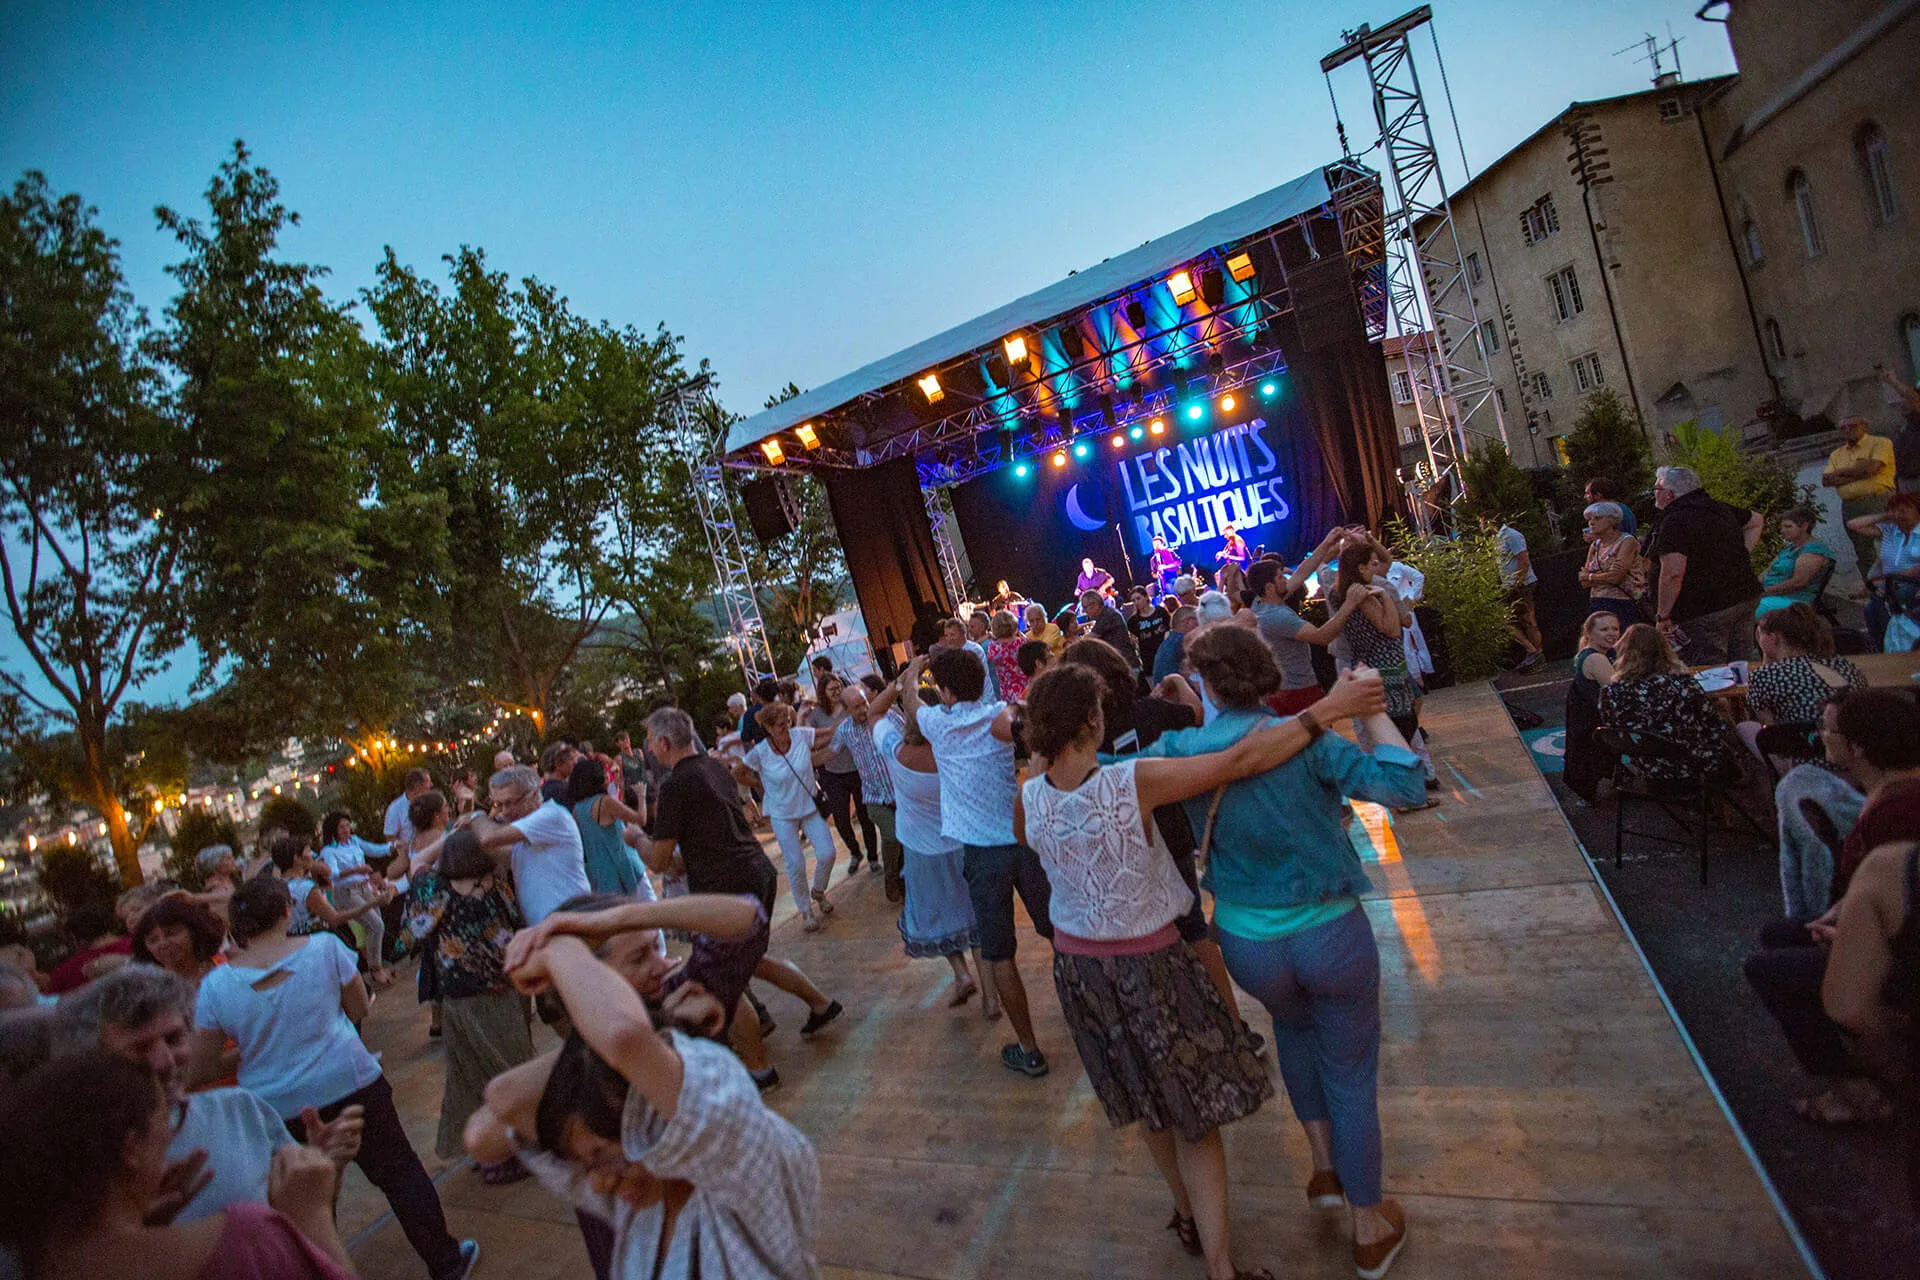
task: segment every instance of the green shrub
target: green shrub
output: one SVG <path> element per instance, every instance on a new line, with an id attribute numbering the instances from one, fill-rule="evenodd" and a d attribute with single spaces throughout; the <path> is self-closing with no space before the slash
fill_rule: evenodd
<path id="1" fill-rule="evenodd" d="M 1574 510 L 1584 509 L 1584 488 L 1588 481 L 1601 476 L 1615 483 L 1628 505 L 1640 504 L 1646 514 L 1653 477 L 1653 462 L 1650 445 L 1633 415 L 1612 390 L 1603 388 L 1588 397 L 1571 431 L 1562 439 L 1569 461 L 1564 473 L 1569 484 L 1566 498 Z"/>
<path id="2" fill-rule="evenodd" d="M 1423 601 L 1439 615 L 1444 632 L 1443 641 L 1456 684 L 1481 679 L 1503 671 L 1510 638 L 1508 627 L 1512 612 L 1500 571 L 1501 549 L 1495 536 L 1474 523 L 1454 538 L 1420 538 L 1399 520 L 1388 522 L 1388 539 L 1396 557 L 1422 572 L 1426 577 Z"/>
<path id="3" fill-rule="evenodd" d="M 1529 551 L 1536 560 L 1558 548 L 1545 508 L 1536 496 L 1529 476 L 1514 464 L 1504 443 L 1489 443 L 1471 456 L 1462 472 L 1467 495 L 1454 508 L 1456 528 L 1476 527 L 1480 517 L 1491 519 L 1495 525 L 1509 524 L 1525 537 Z"/>
<path id="4" fill-rule="evenodd" d="M 191 891 L 198 892 L 204 887 L 204 878 L 195 859 L 199 851 L 209 846 L 224 843 L 233 848 L 239 857 L 243 846 L 238 831 L 224 815 L 205 807 L 183 811 L 170 839 L 170 848 L 165 860 L 166 874 Z"/>
<path id="5" fill-rule="evenodd" d="M 262 831 L 277 827 L 294 834 L 312 834 L 317 832 L 319 818 L 306 804 L 291 796 L 279 795 L 267 799 L 263 805 L 259 818 L 258 829 Z"/>
<path id="6" fill-rule="evenodd" d="M 61 909 L 62 914 L 89 902 L 112 902 L 120 890 L 119 880 L 87 846 L 56 845 L 46 850 L 40 857 L 39 879 L 41 888 Z"/>

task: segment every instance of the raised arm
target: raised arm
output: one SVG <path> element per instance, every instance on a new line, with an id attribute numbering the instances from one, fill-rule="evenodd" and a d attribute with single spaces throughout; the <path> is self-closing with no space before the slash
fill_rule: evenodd
<path id="1" fill-rule="evenodd" d="M 623 800 L 610 794 L 596 797 L 592 813 L 595 822 L 603 825 L 610 820 L 645 825 L 645 815 L 625 804 Z"/>
<path id="2" fill-rule="evenodd" d="M 1295 634 L 1295 638 L 1308 643 L 1323 645 L 1330 644 L 1343 631 L 1347 621 L 1358 601 L 1350 592 L 1348 597 L 1340 603 L 1325 623 L 1319 624 L 1305 623 Z"/>
<path id="3" fill-rule="evenodd" d="M 705 935 L 720 941 L 739 941 L 752 935 L 759 921 L 758 905 L 750 898 L 721 894 L 693 894 L 651 902 L 634 902 L 597 912 L 554 912 L 537 924 L 516 932 L 509 944 L 505 966 L 510 970 L 557 935 L 580 937 L 596 945 L 618 934 L 651 928 L 679 930 Z"/>
<path id="4" fill-rule="evenodd" d="M 1312 554 L 1295 569 L 1285 582 L 1282 592 L 1283 599 L 1290 599 L 1328 559 L 1338 555 L 1347 544 L 1350 534 L 1346 529 L 1338 526 L 1328 531 Z M 1312 643 L 1326 643 L 1315 639 Z"/>
<path id="5" fill-rule="evenodd" d="M 583 939 L 557 935 L 509 972 L 521 990 L 536 992 L 550 987 L 557 991 L 579 1035 L 593 1051 L 641 1093 L 662 1119 L 671 1119 L 676 1111 L 685 1068 L 677 1052 L 655 1030 L 639 995 L 622 976 L 596 958 Z"/>

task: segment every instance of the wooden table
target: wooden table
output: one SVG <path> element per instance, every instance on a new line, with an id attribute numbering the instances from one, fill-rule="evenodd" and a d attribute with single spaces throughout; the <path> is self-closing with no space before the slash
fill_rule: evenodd
<path id="1" fill-rule="evenodd" d="M 1917 688 L 1913 676 L 1920 670 L 1920 651 L 1854 655 L 1849 658 L 1863 673 L 1872 687 Z"/>

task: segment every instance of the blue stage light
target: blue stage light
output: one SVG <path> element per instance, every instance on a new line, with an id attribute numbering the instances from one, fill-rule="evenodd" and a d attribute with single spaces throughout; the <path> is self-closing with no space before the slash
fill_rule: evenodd
<path id="1" fill-rule="evenodd" d="M 1089 455 L 1089 447 L 1084 441 L 1074 444 L 1073 453 L 1076 458 L 1083 459 Z"/>
<path id="2" fill-rule="evenodd" d="M 1260 389 L 1260 393 L 1263 398 L 1271 398 L 1277 393 L 1278 387 L 1277 382 L 1269 380 L 1261 385 Z"/>
<path id="3" fill-rule="evenodd" d="M 1204 405 L 1196 402 L 1188 406 L 1186 413 L 1187 418 L 1191 421 L 1198 421 L 1204 416 L 1205 410 Z"/>
<path id="4" fill-rule="evenodd" d="M 1031 469 L 1029 464 L 1023 461 L 1017 464 L 1014 468 L 1014 473 L 1017 478 L 1026 478 L 1030 473 Z"/>
<path id="5" fill-rule="evenodd" d="M 1130 428 L 1128 434 L 1130 439 L 1137 441 L 1143 439 L 1145 432 L 1144 428 L 1140 425 L 1136 424 Z"/>

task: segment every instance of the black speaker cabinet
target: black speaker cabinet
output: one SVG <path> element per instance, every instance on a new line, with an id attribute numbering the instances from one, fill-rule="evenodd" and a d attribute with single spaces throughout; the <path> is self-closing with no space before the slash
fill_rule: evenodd
<path id="1" fill-rule="evenodd" d="M 743 484 L 740 489 L 750 528 L 757 539 L 764 544 L 792 532 L 800 522 L 799 504 L 789 476 L 774 475 Z"/>

